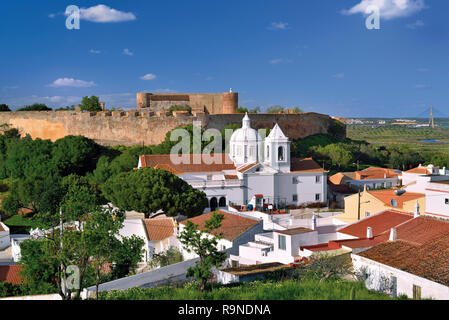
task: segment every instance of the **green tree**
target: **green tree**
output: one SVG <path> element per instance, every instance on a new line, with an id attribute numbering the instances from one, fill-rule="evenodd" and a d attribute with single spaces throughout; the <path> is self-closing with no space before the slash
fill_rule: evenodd
<path id="1" fill-rule="evenodd" d="M 98 158 L 98 154 L 100 149 L 98 145 L 92 140 L 82 136 L 67 136 L 56 141 L 53 146 L 52 151 L 52 160 L 54 164 L 58 169 L 61 175 L 65 176 L 69 174 L 75 174 L 84 175 L 88 171 L 92 171 L 95 167 L 96 162 Z"/>
<path id="2" fill-rule="evenodd" d="M 53 145 L 51 141 L 38 139 L 33 140 L 26 138 L 22 139 L 15 139 L 8 144 L 7 157 L 5 163 L 7 172 L 15 178 L 22 178 L 26 176 L 30 177 L 33 176 L 39 176 L 43 177 L 49 175 L 53 175 L 57 173 L 57 169 L 52 161 L 52 149 Z"/>
<path id="3" fill-rule="evenodd" d="M 102 189 L 104 196 L 116 206 L 124 210 L 133 210 L 144 213 L 147 218 L 161 210 L 168 216 L 176 216 L 179 214 L 190 217 L 200 215 L 208 205 L 206 195 L 201 191 L 195 189 L 186 182 L 175 175 L 165 170 L 149 168 L 144 168 L 128 172 L 124 172 L 112 177 L 104 184 Z"/>
<path id="4" fill-rule="evenodd" d="M 158 254 L 154 254 L 151 261 L 151 265 L 153 268 L 164 267 L 173 264 L 178 263 L 183 261 L 183 257 L 181 252 L 180 252 L 178 248 L 171 246 L 165 251 Z"/>
<path id="5" fill-rule="evenodd" d="M 112 251 L 112 258 L 114 262 L 112 269 L 112 275 L 113 279 L 117 279 L 125 277 L 132 273 L 134 273 L 136 269 L 138 264 L 142 259 L 145 252 L 143 248 L 145 243 L 143 239 L 134 235 L 130 237 L 122 237 L 121 241 L 115 242 L 117 243 Z"/>
<path id="6" fill-rule="evenodd" d="M 284 111 L 284 107 L 277 105 L 273 106 L 272 106 L 267 109 L 266 113 L 283 113 Z"/>
<path id="7" fill-rule="evenodd" d="M 0 104 L 0 112 L 9 112 L 11 111 L 8 105 L 4 104 Z"/>
<path id="8" fill-rule="evenodd" d="M 207 281 L 213 276 L 211 269 L 213 266 L 218 268 L 223 264 L 226 259 L 226 253 L 218 250 L 217 246 L 218 240 L 222 238 L 221 234 L 217 235 L 216 233 L 216 229 L 220 228 L 224 215 L 218 212 L 214 212 L 211 217 L 205 223 L 204 227 L 200 231 L 197 224 L 196 225 L 190 221 L 187 222 L 179 237 L 179 239 L 185 250 L 190 253 L 192 252 L 196 254 L 199 258 L 194 267 L 189 268 L 187 272 L 187 277 L 195 277 L 200 284 L 200 291 L 204 291 L 206 287 Z"/>
<path id="9" fill-rule="evenodd" d="M 34 103 L 34 104 L 20 108 L 16 111 L 50 111 L 53 110 L 44 104 L 38 103 Z"/>
<path id="10" fill-rule="evenodd" d="M 92 97 L 84 96 L 81 103 L 81 111 L 97 112 L 102 111 L 99 100 L 100 99 L 96 96 L 90 96 Z"/>

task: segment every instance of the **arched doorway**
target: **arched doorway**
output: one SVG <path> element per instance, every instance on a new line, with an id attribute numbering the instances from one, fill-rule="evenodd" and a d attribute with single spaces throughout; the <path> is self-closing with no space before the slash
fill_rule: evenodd
<path id="1" fill-rule="evenodd" d="M 226 207 L 227 204 L 226 197 L 221 197 L 219 200 L 219 207 L 221 208 Z"/>
<path id="2" fill-rule="evenodd" d="M 210 207 L 211 211 L 215 211 L 218 207 L 218 202 L 216 197 L 214 197 L 210 199 Z"/>

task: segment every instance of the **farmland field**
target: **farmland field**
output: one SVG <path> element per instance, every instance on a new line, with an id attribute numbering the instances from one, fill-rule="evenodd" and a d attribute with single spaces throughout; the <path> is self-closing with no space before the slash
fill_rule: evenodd
<path id="1" fill-rule="evenodd" d="M 373 144 L 385 145 L 400 144 L 406 144 L 420 151 L 449 154 L 449 127 L 438 127 L 434 129 L 430 128 L 412 128 L 396 126 L 383 126 L 374 128 L 363 126 L 347 126 L 347 137 L 354 140 L 363 140 Z M 426 141 L 433 141 L 431 142 L 424 142 Z"/>

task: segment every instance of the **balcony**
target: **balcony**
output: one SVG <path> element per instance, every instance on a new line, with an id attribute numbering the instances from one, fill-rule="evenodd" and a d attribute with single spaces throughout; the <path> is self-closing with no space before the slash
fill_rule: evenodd
<path id="1" fill-rule="evenodd" d="M 185 181 L 190 184 L 193 188 L 216 188 L 235 187 L 239 187 L 243 186 L 243 181 L 239 180 L 189 180 L 191 181 L 187 180 Z"/>

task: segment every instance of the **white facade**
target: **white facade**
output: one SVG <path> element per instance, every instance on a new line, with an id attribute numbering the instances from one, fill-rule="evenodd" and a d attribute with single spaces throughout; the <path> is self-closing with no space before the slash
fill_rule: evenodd
<path id="1" fill-rule="evenodd" d="M 10 246 L 10 241 L 11 243 L 10 236 L 10 231 L 8 227 L 2 222 L 0 222 L 0 249 L 4 249 Z"/>
<path id="2" fill-rule="evenodd" d="M 230 140 L 229 157 L 233 162 L 235 170 L 207 171 L 208 165 L 203 166 L 199 172 L 184 172 L 176 174 L 195 188 L 204 192 L 209 200 L 209 210 L 214 210 L 218 208 L 226 209 L 230 204 L 247 205 L 257 195 L 262 195 L 265 203 L 277 205 L 297 205 L 327 201 L 327 172 L 321 169 L 317 170 L 305 170 L 291 171 L 290 142 L 276 123 L 269 136 L 264 140 L 256 130 L 251 128 L 250 119 L 246 113 L 242 123 L 242 128 L 235 131 Z M 139 160 L 138 169 L 143 167 L 142 161 Z M 313 162 L 312 158 L 307 160 Z"/>
<path id="3" fill-rule="evenodd" d="M 407 295 L 410 298 L 414 298 L 414 293 L 418 287 L 421 292 L 421 298 L 426 299 L 449 300 L 449 287 L 443 285 L 415 275 L 377 262 L 355 254 L 351 254 L 352 259 L 355 270 L 363 273 L 368 276 L 365 283 L 368 289 L 384 292 L 393 296 Z"/>
<path id="4" fill-rule="evenodd" d="M 449 219 L 449 181 L 443 181 L 439 182 L 431 182 L 427 183 L 425 191 L 426 197 L 426 215 L 431 215 L 436 217 Z"/>

